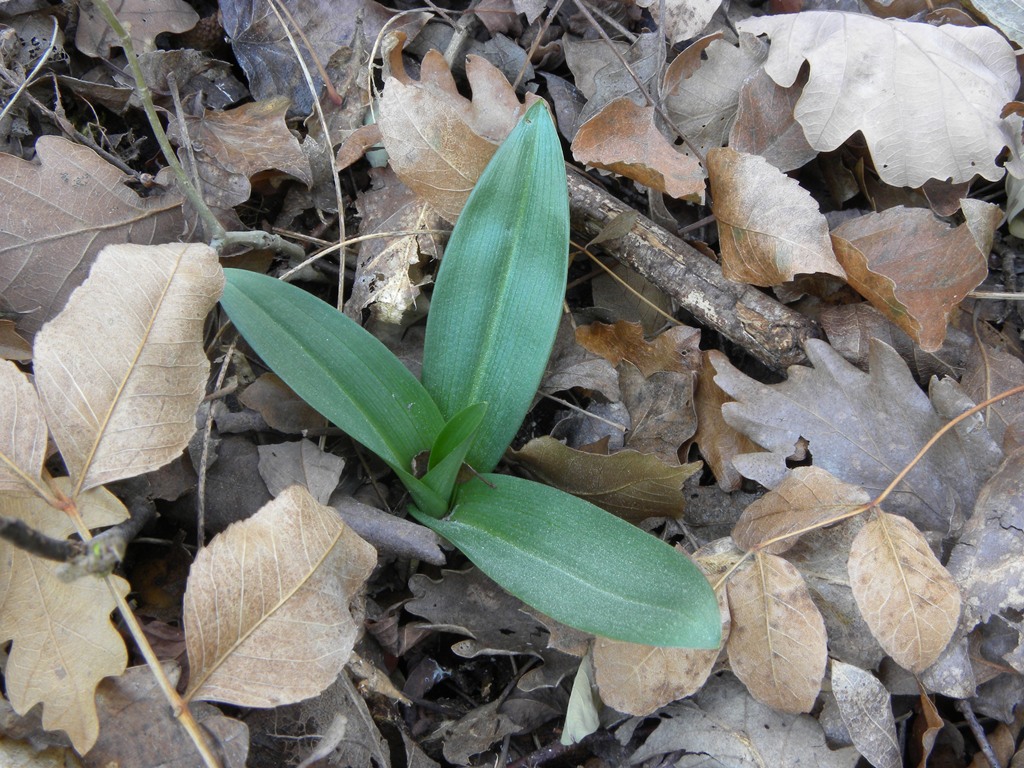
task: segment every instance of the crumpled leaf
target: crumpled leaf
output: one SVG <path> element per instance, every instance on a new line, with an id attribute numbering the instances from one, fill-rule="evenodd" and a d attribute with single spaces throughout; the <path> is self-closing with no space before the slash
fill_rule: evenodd
<path id="1" fill-rule="evenodd" d="M 637 105 L 630 98 L 621 98 L 612 102 L 581 126 L 572 142 L 571 151 L 578 162 L 622 175 L 659 193 L 702 203 L 704 199 L 704 172 L 697 160 L 680 152 L 656 127 L 654 107 Z"/>
<path id="2" fill-rule="evenodd" d="M 569 315 L 564 315 L 560 323 L 554 346 L 543 378 L 539 390 L 542 394 L 551 394 L 576 387 L 598 391 L 610 402 L 615 402 L 621 399 L 617 372 L 610 362 L 587 349 L 577 342 L 574 329 Z"/>
<path id="3" fill-rule="evenodd" d="M 638 323 L 618 321 L 611 325 L 599 322 L 576 328 L 576 339 L 580 346 L 603 357 L 616 367 L 625 359 L 636 366 L 645 377 L 659 371 L 673 371 L 681 373 L 691 373 L 700 369 L 703 363 L 699 348 L 700 329 L 686 326 L 674 326 L 649 342 L 645 340 L 642 326 Z"/>
<path id="4" fill-rule="evenodd" d="M 901 745 L 898 740 L 889 692 L 873 674 L 858 667 L 834 660 L 830 663 L 832 687 L 842 718 L 858 751 L 876 768 L 900 768 L 903 764 Z"/>
<path id="5" fill-rule="evenodd" d="M 164 32 L 181 33 L 192 29 L 200 19 L 199 14 L 184 0 L 162 0 L 158 5 L 145 0 L 110 0 L 109 4 L 114 14 L 128 32 L 136 53 L 156 50 L 155 38 Z M 84 55 L 101 58 L 109 58 L 111 47 L 120 46 L 120 41 L 91 0 L 81 2 L 75 45 Z"/>
<path id="6" fill-rule="evenodd" d="M 655 371 L 647 378 L 630 362 L 624 361 L 618 367 L 623 403 L 629 411 L 631 427 L 626 439 L 626 447 L 644 453 L 651 453 L 670 464 L 677 462 L 679 447 L 692 437 L 697 427 L 693 398 L 694 374 L 671 371 Z"/>
<path id="7" fill-rule="evenodd" d="M 667 463 L 653 455 L 624 449 L 608 456 L 575 450 L 550 437 L 543 436 L 534 439 L 512 454 L 515 460 L 522 463 L 541 481 L 591 502 L 616 515 L 632 522 L 639 522 L 649 517 L 678 517 L 683 514 L 684 500 L 681 490 L 684 481 L 702 468 L 701 462 L 696 462 L 680 466 Z"/>
<path id="8" fill-rule="evenodd" d="M 818 695 L 827 660 L 827 640 L 824 622 L 796 568 L 782 558 L 758 552 L 750 567 L 732 576 L 727 583 L 728 604 L 732 622 L 727 647 L 732 670 L 744 683 L 754 698 L 778 710 L 794 713 L 810 712 Z"/>
<path id="9" fill-rule="evenodd" d="M 43 728 L 65 731 L 80 754 L 87 752 L 97 739 L 99 727 L 95 701 L 96 688 L 104 677 L 121 675 L 127 665 L 127 653 L 122 639 L 109 618 L 116 605 L 104 578 L 89 575 L 67 583 L 56 574 L 60 564 L 34 556 L 0 539 L 0 562 L 7 564 L 0 572 L 0 642 L 13 641 L 4 672 L 6 696 L 19 714 L 25 714 L 38 703 L 43 703 Z M 63 540 L 75 530 L 70 518 L 47 505 L 36 494 L 0 493 L 0 516 L 21 520 L 42 534 Z M 105 489 L 95 489 L 79 495 L 76 501 L 85 524 L 91 529 L 118 524 L 129 517 L 123 505 Z M 130 591 L 127 581 L 117 576 L 109 576 L 109 582 L 123 597 Z M 72 487 L 65 477 L 56 481 L 60 491 L 69 495 Z"/>
<path id="10" fill-rule="evenodd" d="M 762 68 L 744 81 L 740 89 L 735 119 L 728 135 L 728 145 L 737 151 L 761 156 L 778 169 L 785 172 L 799 168 L 816 157 L 818 153 L 808 143 L 801 126 L 796 121 L 793 113 L 804 84 L 804 79 L 800 78 L 788 88 L 783 88 L 773 81 Z"/>
<path id="11" fill-rule="evenodd" d="M 46 453 L 48 431 L 40 402 L 35 390 L 15 363 L 0 360 L 0 390 L 4 395 L 0 400 L 0 491 L 9 490 L 27 491 L 42 484 L 41 472 Z"/>
<path id="12" fill-rule="evenodd" d="M 420 286 L 426 279 L 420 264 L 424 257 L 440 258 L 444 236 L 430 230 L 446 230 L 447 226 L 424 199 L 415 194 L 399 181 L 391 169 L 370 169 L 375 187 L 358 197 L 356 205 L 362 220 L 360 235 L 399 233 L 364 241 L 360 245 L 351 295 L 344 305 L 345 312 L 354 319 L 361 320 L 362 310 L 369 306 L 372 318 L 385 323 L 401 324 L 409 309 L 414 307 L 420 292 Z"/>
<path id="13" fill-rule="evenodd" d="M 756 548 L 770 554 L 780 554 L 791 548 L 798 540 L 795 536 L 767 545 L 762 543 L 777 537 L 822 525 L 870 501 L 869 495 L 858 486 L 840 481 L 819 467 L 796 467 L 788 473 L 781 483 L 753 502 L 746 508 L 735 525 L 732 535 L 738 547 L 748 550 Z"/>
<path id="14" fill-rule="evenodd" d="M 852 545 L 848 564 L 852 591 L 860 610 L 873 634 L 885 650 L 899 665 L 919 674 L 934 662 L 946 647 L 957 625 L 961 602 L 960 592 L 949 573 L 941 565 L 921 533 L 906 519 L 877 510 L 875 515 L 858 534 Z"/>
<path id="15" fill-rule="evenodd" d="M 964 200 L 965 211 L 971 210 L 971 220 L 980 231 L 976 237 L 969 222 L 952 229 L 926 209 L 897 207 L 846 221 L 832 232 L 832 242 L 836 257 L 846 270 L 848 283 L 927 352 L 938 351 L 944 339 L 950 315 L 967 294 L 988 276 L 987 258 L 994 232 L 1003 218 L 999 206 L 978 201 Z"/>
<path id="16" fill-rule="evenodd" d="M 809 441 L 813 462 L 842 481 L 863 487 L 873 498 L 884 488 L 944 423 L 927 395 L 920 390 L 905 363 L 891 347 L 875 340 L 871 346 L 870 373 L 864 373 L 845 361 L 823 341 L 811 340 L 805 346 L 813 368 L 791 366 L 788 380 L 776 385 L 763 385 L 737 372 L 718 351 L 709 356 L 718 373 L 715 380 L 736 402 L 723 405 L 725 421 L 771 452 L 739 456 L 733 461 L 743 474 L 772 487 L 785 471 L 785 463 L 801 436 Z M 946 435 L 935 444 L 890 496 L 886 507 L 909 518 L 924 529 L 946 531 L 957 527 L 972 506 L 984 477 L 972 469 L 973 464 L 956 435 Z"/>
<path id="17" fill-rule="evenodd" d="M 313 180 L 309 163 L 284 120 L 290 103 L 286 97 L 280 96 L 223 111 L 207 111 L 200 117 L 186 116 L 187 141 L 192 142 L 192 153 L 186 152 L 184 148 L 178 150 L 179 157 L 185 164 L 190 156 L 196 159 L 196 170 L 204 199 L 212 208 L 229 209 L 247 200 L 251 193 L 250 178 L 260 171 L 275 169 L 291 176 L 309 186 Z M 179 134 L 177 121 L 170 121 L 168 136 L 180 146 L 185 139 Z"/>
<path id="18" fill-rule="evenodd" d="M 508 136 L 528 107 L 539 99 L 529 94 L 522 104 L 503 74 L 486 60 L 476 56 L 467 57 L 466 72 L 473 94 L 472 101 L 461 95 L 441 53 L 434 48 L 424 56 L 418 82 L 408 77 L 401 59 L 401 45 L 392 51 L 391 76 L 387 79 L 379 107 L 378 123 L 392 169 L 405 184 L 429 203 L 446 220 L 454 223 L 477 180 L 500 143 Z"/>
<path id="19" fill-rule="evenodd" d="M 97 258 L 88 279 L 72 294 L 65 309 L 37 335 L 35 350 L 35 381 L 46 419 L 74 482 L 73 497 L 81 490 L 155 469 L 178 457 L 195 431 L 195 412 L 204 395 L 210 365 L 202 344 L 204 319 L 221 294 L 224 278 L 214 250 L 201 244 L 170 244 L 155 246 L 124 245 L 107 247 Z"/>
<path id="20" fill-rule="evenodd" d="M 248 519 L 235 523 L 199 552 L 191 568 L 184 603 L 184 619 L 191 672 L 187 700 L 215 700 L 247 707 L 274 707 L 314 696 L 331 684 L 348 661 L 362 621 L 362 588 L 377 562 L 375 550 L 351 531 L 331 508 L 318 504 L 302 486 L 292 486 Z"/>
<path id="21" fill-rule="evenodd" d="M 172 242 L 180 236 L 184 222 L 179 195 L 170 191 L 142 198 L 122 183 L 123 173 L 91 150 L 56 136 L 42 136 L 35 145 L 40 164 L 28 163 L 12 155 L 0 154 L 0 196 L 4 201 L 7 214 L 0 229 L 0 294 L 10 311 L 21 313 L 16 322 L 21 333 L 30 337 L 62 308 L 71 292 L 84 280 L 98 252 L 108 244 Z M 46 280 L 38 280 L 40 274 L 48 275 Z"/>
<path id="22" fill-rule="evenodd" d="M 575 77 L 576 87 L 586 96 L 587 102 L 578 119 L 580 126 L 618 98 L 628 97 L 639 105 L 648 102 L 640 93 L 634 75 L 646 86 L 649 93 L 664 64 L 665 56 L 664 38 L 660 32 L 642 32 L 631 45 L 623 42 L 613 42 L 611 46 L 601 39 L 585 40 L 575 40 L 568 37 L 563 39 L 566 63 Z M 628 64 L 633 74 L 623 66 L 623 60 Z"/>
<path id="23" fill-rule="evenodd" d="M 823 273 L 845 278 L 843 267 L 836 261 L 828 235 L 828 225 L 810 194 L 795 181 L 758 156 L 744 154 L 727 147 L 708 151 L 707 160 L 712 192 L 712 209 L 716 217 L 721 244 L 722 270 L 728 279 L 760 286 L 773 286 L 791 280 L 798 274 Z"/>
<path id="24" fill-rule="evenodd" d="M 856 131 L 863 133 L 881 180 L 892 186 L 918 187 L 931 178 L 964 182 L 979 174 L 990 181 L 1003 177 L 1003 170 L 994 163 L 1004 146 L 1012 146 L 1009 125 L 999 116 L 1003 105 L 1015 97 L 1019 81 L 1012 49 L 1001 35 L 989 27 L 938 26 L 894 19 L 880 19 L 864 14 L 810 11 L 802 13 L 751 18 L 738 22 L 739 31 L 769 35 L 773 40 L 765 70 L 781 87 L 791 86 L 805 60 L 810 64 L 810 76 L 794 113 L 812 147 L 821 152 L 836 149 Z"/>

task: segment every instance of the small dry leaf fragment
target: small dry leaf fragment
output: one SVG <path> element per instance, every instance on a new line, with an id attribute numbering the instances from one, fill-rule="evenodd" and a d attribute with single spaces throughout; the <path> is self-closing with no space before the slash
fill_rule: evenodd
<path id="1" fill-rule="evenodd" d="M 249 519 L 233 524 L 198 554 L 192 567 L 185 596 L 184 617 L 191 674 L 187 700 L 215 700 L 251 707 L 272 707 L 314 696 L 331 684 L 347 662 L 359 630 L 363 585 L 377 562 L 375 550 L 347 527 L 334 510 L 319 504 L 301 486 L 292 486 Z"/>
<path id="2" fill-rule="evenodd" d="M 621 98 L 612 102 L 581 126 L 572 143 L 572 155 L 578 162 L 619 174 L 661 193 L 680 199 L 703 202 L 704 194 L 704 172 L 697 160 L 681 153 L 658 129 L 655 123 L 655 109 L 650 106 L 639 106 L 628 98 Z"/>
<path id="3" fill-rule="evenodd" d="M 863 617 L 885 651 L 901 666 L 919 674 L 937 659 L 950 640 L 959 620 L 961 599 L 959 590 L 950 575 L 935 556 L 924 537 L 908 520 L 879 510 L 856 537 L 851 548 L 848 566 L 853 594 Z"/>
<path id="4" fill-rule="evenodd" d="M 794 278 L 799 274 L 822 273 L 845 277 L 844 269 L 836 260 L 829 240 L 827 223 L 809 193 L 763 158 L 738 152 L 729 147 L 709 150 L 707 158 L 713 201 L 713 211 L 717 220 L 721 243 L 723 273 L 731 280 L 762 286 L 778 285 Z"/>
<path id="5" fill-rule="evenodd" d="M 981 283 L 988 274 L 987 251 L 980 250 L 984 242 L 991 243 L 991 234 L 978 243 L 967 223 L 951 229 L 926 209 L 896 207 L 879 213 L 871 213 L 843 223 L 831 234 L 836 257 L 846 270 L 849 284 L 928 352 L 935 352 L 942 344 L 951 313 L 967 294 Z M 984 210 L 975 212 L 975 222 L 991 233 L 1002 221 L 1002 211 L 998 206 L 982 203 Z"/>
<path id="6" fill-rule="evenodd" d="M 799 531 L 826 525 L 854 509 L 870 501 L 870 497 L 862 488 L 839 480 L 823 469 L 816 467 L 796 467 L 786 475 L 782 483 L 749 505 L 741 515 L 731 534 L 739 547 L 748 550 L 758 548 L 769 554 L 782 554 L 796 543 L 798 536 L 790 536 L 784 540 L 769 544 L 764 542 Z"/>
<path id="7" fill-rule="evenodd" d="M 897 736 L 890 696 L 884 685 L 873 674 L 855 666 L 835 660 L 831 661 L 831 673 L 832 688 L 843 720 L 858 751 L 876 768 L 899 768 L 903 765 L 902 752 Z"/>
<path id="8" fill-rule="evenodd" d="M 598 322 L 576 328 L 576 341 L 584 348 L 603 357 L 615 366 L 624 360 L 630 361 L 647 377 L 658 371 L 673 371 L 681 373 L 691 373 L 699 369 L 702 363 L 699 347 L 700 329 L 683 326 L 676 326 L 659 335 L 650 342 L 645 340 L 642 326 L 638 323 L 619 321 L 612 325 Z"/>
<path id="9" fill-rule="evenodd" d="M 27 491 L 42 484 L 41 471 L 47 448 L 47 426 L 37 394 L 25 375 L 11 362 L 0 360 L 0 392 L 4 393 L 0 400 L 0 491 L 11 490 Z"/>
<path id="10" fill-rule="evenodd" d="M 156 469 L 180 455 L 195 430 L 195 412 L 204 395 L 209 365 L 202 343 L 204 319 L 221 294 L 224 279 L 215 250 L 200 244 L 170 244 L 157 246 L 109 245 L 98 257 L 88 279 L 72 295 L 65 309 L 38 334 L 35 347 L 35 382 L 50 429 L 74 481 L 74 494 L 84 489 Z"/>
<path id="11" fill-rule="evenodd" d="M 18 333 L 14 320 L 0 319 L 0 358 L 7 360 L 22 362 L 30 361 L 32 357 L 31 345 Z"/>
<path id="12" fill-rule="evenodd" d="M 803 579 L 794 566 L 777 556 L 757 553 L 752 566 L 734 575 L 727 584 L 728 603 L 732 624 L 727 646 L 731 667 L 755 699 L 778 710 L 794 713 L 810 712 L 819 693 L 827 659 L 827 639 L 823 620 L 812 600 Z"/>
<path id="13" fill-rule="evenodd" d="M 99 729 L 95 700 L 96 688 L 104 677 L 121 675 L 127 665 L 127 653 L 122 639 L 109 618 L 117 604 L 102 577 L 86 576 L 67 583 L 56 574 L 60 564 L 36 557 L 0 540 L 0 562 L 7 564 L 0 572 L 0 642 L 13 641 L 4 671 L 6 694 L 16 712 L 23 715 L 39 703 L 43 703 L 43 728 L 65 731 L 80 754 L 87 752 L 96 741 Z M 75 530 L 70 518 L 44 503 L 37 495 L 25 493 L 0 493 L 0 516 L 20 520 L 44 534 L 63 540 Z M 106 489 L 95 489 L 79 495 L 76 503 L 86 525 L 92 528 L 114 525 L 128 518 L 126 509 Z M 129 592 L 129 584 L 118 576 L 108 576 L 109 582 L 123 597 Z M 69 495 L 72 488 L 66 477 L 55 481 L 60 492 Z"/>
<path id="14" fill-rule="evenodd" d="M 170 0 L 154 5 L 144 0 L 112 0 L 109 4 L 114 14 L 127 30 L 136 52 L 141 53 L 154 50 L 156 37 L 165 32 L 182 33 L 192 29 L 200 19 L 198 13 L 184 0 Z M 121 45 L 118 37 L 109 26 L 94 3 L 87 0 L 81 4 L 75 44 L 79 51 L 88 56 L 108 59 L 111 47 Z"/>
<path id="15" fill-rule="evenodd" d="M 686 479 L 701 469 L 699 462 L 682 465 L 666 463 L 654 455 L 625 450 L 609 455 L 603 455 L 575 450 L 550 437 L 544 436 L 532 440 L 521 449 L 512 453 L 514 458 L 528 467 L 531 473 L 543 482 L 585 499 L 620 517 L 635 522 L 651 517 L 677 517 L 682 515 L 684 504 L 681 488 Z"/>
<path id="16" fill-rule="evenodd" d="M 304 431 L 323 427 L 325 423 L 324 418 L 296 395 L 276 374 L 268 373 L 262 375 L 251 384 L 238 396 L 241 404 L 258 412 L 271 428 L 286 434 L 302 434 Z"/>
<path id="17" fill-rule="evenodd" d="M 341 457 L 324 451 L 307 438 L 299 441 L 259 445 L 257 449 L 259 454 L 259 472 L 272 496 L 276 496 L 292 485 L 301 485 L 306 488 L 318 503 L 326 505 L 339 482 L 345 462 Z"/>
<path id="18" fill-rule="evenodd" d="M 742 482 L 742 477 L 731 461 L 737 455 L 757 451 L 757 445 L 744 435 L 727 424 L 722 415 L 722 405 L 731 399 L 714 381 L 715 370 L 708 357 L 708 352 L 702 352 L 703 362 L 698 374 L 695 386 L 694 405 L 698 425 L 693 440 L 699 446 L 701 455 L 711 468 L 720 489 L 726 492 L 737 490 Z"/>

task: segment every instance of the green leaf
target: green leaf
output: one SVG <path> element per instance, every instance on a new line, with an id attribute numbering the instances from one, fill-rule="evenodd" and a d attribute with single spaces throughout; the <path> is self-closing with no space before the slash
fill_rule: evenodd
<path id="1" fill-rule="evenodd" d="M 487 410 L 487 403 L 477 403 L 466 408 L 451 419 L 438 436 L 430 452 L 428 470 L 422 479 L 438 496 L 446 500 L 450 499 L 458 476 L 466 455 L 476 436 Z M 431 516 L 440 517 L 448 512 L 447 504 L 440 514 Z"/>
<path id="2" fill-rule="evenodd" d="M 383 344 L 341 312 L 299 288 L 261 274 L 236 269 L 226 269 L 227 282 L 220 302 L 241 334 L 268 366 L 313 408 L 380 457 L 399 473 L 408 477 L 414 455 L 430 448 L 445 425 L 439 410 L 423 386 Z"/>
<path id="3" fill-rule="evenodd" d="M 457 487 L 451 513 L 443 519 L 432 519 L 415 508 L 409 508 L 414 517 L 461 549 L 473 563 L 505 589 L 552 618 L 585 631 L 615 639 L 654 646 L 719 648 L 721 623 L 718 602 L 706 578 L 690 560 L 660 540 L 582 500 L 552 488 L 515 477 L 491 474 L 482 477 L 494 488 L 477 479 Z"/>
<path id="4" fill-rule="evenodd" d="M 466 461 L 480 472 L 492 470 L 519 428 L 537 390 L 555 338 L 565 289 L 568 260 L 569 214 L 564 163 L 559 140 L 546 106 L 541 101 L 530 108 L 490 161 L 473 190 L 455 226 L 438 273 L 427 323 L 422 381 L 447 419 L 477 401 L 491 404 L 485 421 Z"/>

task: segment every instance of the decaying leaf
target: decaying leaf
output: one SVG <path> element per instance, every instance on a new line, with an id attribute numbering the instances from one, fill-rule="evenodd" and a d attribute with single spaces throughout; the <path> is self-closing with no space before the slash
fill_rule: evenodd
<path id="1" fill-rule="evenodd" d="M 728 602 L 732 623 L 727 645 L 731 667 L 755 699 L 776 709 L 790 713 L 810 712 L 818 695 L 827 660 L 827 640 L 824 622 L 796 568 L 778 556 L 756 553 L 752 566 L 732 576 L 727 585 Z"/>
<path id="2" fill-rule="evenodd" d="M 628 98 L 621 98 L 612 102 L 581 126 L 572 143 L 573 157 L 580 163 L 620 174 L 654 190 L 678 198 L 702 203 L 704 198 L 704 172 L 697 160 L 681 153 L 658 129 L 655 123 L 655 109 L 651 106 L 639 106 Z"/>
<path id="3" fill-rule="evenodd" d="M 326 420 L 317 412 L 297 396 L 276 374 L 267 373 L 262 375 L 246 388 L 239 396 L 240 402 L 247 407 L 257 411 L 271 428 L 286 434 L 301 434 L 305 431 L 322 427 Z"/>
<path id="4" fill-rule="evenodd" d="M 778 483 L 786 471 L 785 462 L 802 436 L 809 442 L 814 465 L 826 470 L 839 479 L 861 487 L 873 497 L 883 490 L 945 422 L 911 376 L 906 364 L 892 348 L 880 342 L 872 341 L 869 374 L 853 367 L 824 342 L 811 340 L 805 346 L 813 368 L 791 366 L 788 380 L 776 385 L 763 385 L 736 371 L 718 351 L 709 356 L 718 373 L 715 380 L 736 401 L 722 406 L 726 421 L 771 452 L 737 457 L 733 462 L 742 473 L 770 487 Z M 957 528 L 974 503 L 977 491 L 987 474 L 975 471 L 962 443 L 953 435 L 947 435 L 935 444 L 888 499 L 887 507 L 908 517 L 921 528 L 944 531 Z"/>
<path id="5" fill-rule="evenodd" d="M 42 483 L 41 472 L 46 453 L 48 432 L 42 409 L 36 391 L 14 363 L 0 360 L 0 390 L 5 394 L 0 400 L 0 491 L 9 490 L 26 491 Z"/>
<path id="6" fill-rule="evenodd" d="M 613 42 L 609 45 L 601 39 L 577 40 L 567 37 L 563 41 L 567 65 L 575 76 L 576 87 L 586 96 L 587 102 L 579 117 L 580 124 L 584 123 L 612 102 L 620 98 L 627 97 L 639 104 L 648 102 L 640 93 L 637 79 L 650 91 L 655 79 L 663 68 L 665 57 L 665 43 L 661 31 L 640 33 L 632 44 Z"/>
<path id="7" fill-rule="evenodd" d="M 74 492 L 156 469 L 181 454 L 195 430 L 195 411 L 204 395 L 209 365 L 202 343 L 204 319 L 220 295 L 224 281 L 215 251 L 203 244 L 173 244 L 156 246 L 110 245 L 98 256 L 88 279 L 72 294 L 65 309 L 38 334 L 35 346 L 35 382 L 47 421 L 74 482 Z"/>
<path id="8" fill-rule="evenodd" d="M 942 344 L 950 314 L 967 294 L 981 283 L 988 274 L 987 258 L 993 232 L 1003 218 L 999 206 L 965 199 L 964 204 L 971 207 L 978 227 L 988 234 L 979 242 L 967 223 L 951 229 L 926 209 L 896 207 L 845 222 L 832 232 L 832 242 L 836 257 L 846 270 L 848 283 L 928 352 L 935 352 Z"/>
<path id="9" fill-rule="evenodd" d="M 38 703 L 43 703 L 43 728 L 65 731 L 80 754 L 87 752 L 98 738 L 99 726 L 95 701 L 96 688 L 104 677 L 121 675 L 128 661 L 123 640 L 109 618 L 116 604 L 103 578 L 89 575 L 67 583 L 56 574 L 60 564 L 34 556 L 0 539 L 0 561 L 7 565 L 0 570 L 0 642 L 13 641 L 4 671 L 6 696 L 19 714 L 25 714 Z M 0 493 L 0 515 L 22 521 L 43 534 L 63 540 L 75 530 L 70 518 L 49 506 L 35 494 Z M 93 528 L 115 525 L 127 518 L 127 510 L 106 489 L 96 489 L 79 495 L 76 503 L 86 525 Z M 129 592 L 128 582 L 118 576 L 108 576 L 109 582 L 123 596 Z M 65 477 L 56 483 L 64 494 L 70 494 L 71 486 Z"/>
<path id="10" fill-rule="evenodd" d="M 900 768 L 903 764 L 901 745 L 898 741 L 889 693 L 884 686 L 873 674 L 855 666 L 834 660 L 830 663 L 832 688 L 843 720 L 858 751 L 876 768 Z"/>
<path id="11" fill-rule="evenodd" d="M 961 599 L 959 591 L 951 576 L 936 558 L 922 534 L 906 519 L 878 510 L 856 537 L 851 548 L 848 566 L 853 593 L 861 612 L 879 643 L 898 664 L 919 674 L 937 659 L 950 640 L 959 620 Z"/>
<path id="12" fill-rule="evenodd" d="M 783 88 L 773 81 L 762 68 L 744 81 L 740 89 L 735 120 L 729 132 L 728 145 L 737 151 L 761 156 L 778 169 L 785 172 L 799 168 L 816 157 L 817 153 L 808 143 L 801 126 L 796 121 L 793 114 L 795 106 L 802 92 L 804 83 L 801 78 L 788 88 Z"/>
<path id="13" fill-rule="evenodd" d="M 794 278 L 797 274 L 822 273 L 845 277 L 844 268 L 836 261 L 828 235 L 828 226 L 812 197 L 798 183 L 758 156 L 743 154 L 728 147 L 709 150 L 707 158 L 713 201 L 712 207 L 717 221 L 721 244 L 723 274 L 731 280 L 762 286 L 778 285 Z"/>
<path id="14" fill-rule="evenodd" d="M 810 11 L 801 13 L 750 18 L 736 24 L 743 33 L 768 34 L 773 40 L 765 70 L 781 87 L 791 86 L 805 61 L 810 64 L 810 76 L 794 113 L 812 147 L 819 151 L 832 151 L 858 130 L 864 135 L 879 175 L 888 185 L 918 187 L 931 178 L 964 182 L 978 174 L 993 181 L 1004 176 L 995 161 L 1004 146 L 1012 146 L 1009 125 L 999 116 L 1003 105 L 1015 97 L 1019 80 L 1011 47 L 995 30 L 984 26 L 966 27 L 876 18 L 866 14 Z"/>
<path id="15" fill-rule="evenodd" d="M 199 20 L 199 14 L 184 0 L 168 0 L 155 6 L 146 0 L 113 0 L 109 4 L 116 17 L 125 27 L 131 37 L 133 46 L 138 53 L 155 50 L 155 37 L 166 32 L 181 33 L 192 29 Z M 80 5 L 80 13 L 75 42 L 76 47 L 87 56 L 108 58 L 111 47 L 121 45 L 118 37 L 111 29 L 93 2 L 87 0 Z"/>
<path id="16" fill-rule="evenodd" d="M 972 347 L 961 384 L 973 401 L 979 403 L 1024 382 L 1024 362 L 1008 349 L 991 347 L 982 341 Z M 1024 398 L 1018 395 L 998 402 L 986 409 L 985 416 L 986 427 L 996 442 L 1001 445 L 1008 455 L 1024 443 Z"/>
<path id="17" fill-rule="evenodd" d="M 841 481 L 819 467 L 796 467 L 788 473 L 781 483 L 747 507 L 734 527 L 732 535 L 738 546 L 748 550 L 756 548 L 770 554 L 782 554 L 796 543 L 797 537 L 793 536 L 771 544 L 763 544 L 772 539 L 826 524 L 839 518 L 844 514 L 870 501 L 869 495 L 861 488 Z"/>
<path id="18" fill-rule="evenodd" d="M 695 37 L 707 26 L 720 4 L 720 0 L 670 0 L 662 4 L 654 0 L 642 0 L 636 4 L 649 9 L 657 24 L 657 28 L 665 34 L 671 45 Z"/>
<path id="19" fill-rule="evenodd" d="M 304 488 L 294 485 L 251 517 L 229 527 L 198 554 L 190 572 L 184 603 L 184 618 L 191 673 L 186 699 L 213 700 L 251 707 L 272 707 L 314 696 L 332 683 L 349 659 L 361 622 L 362 588 L 376 563 L 376 552 L 343 523 L 335 511 L 316 502 Z"/>
<path id="20" fill-rule="evenodd" d="M 671 464 L 678 461 L 678 451 L 681 445 L 693 436 L 697 425 L 693 402 L 694 374 L 671 371 L 656 371 L 646 378 L 631 362 L 623 361 L 618 367 L 623 403 L 629 411 L 631 427 L 626 439 L 626 447 L 645 453 L 651 453 Z"/>
<path id="21" fill-rule="evenodd" d="M 472 101 L 461 95 L 441 53 L 433 49 L 424 56 L 418 82 L 408 78 L 401 60 L 401 45 L 392 51 L 391 77 L 387 79 L 380 103 L 378 120 L 383 141 L 392 169 L 405 184 L 429 203 L 446 220 L 454 222 L 480 175 L 498 146 L 538 97 L 529 95 L 522 104 L 503 74 L 486 60 L 475 56 L 467 57 L 466 72 L 473 94 Z"/>
<path id="22" fill-rule="evenodd" d="M 544 436 L 532 440 L 521 449 L 512 453 L 515 460 L 524 464 L 541 481 L 587 500 L 622 518 L 637 522 L 652 516 L 675 517 L 682 515 L 684 503 L 681 488 L 685 480 L 701 468 L 700 462 L 682 465 L 666 463 L 654 455 L 625 450 L 609 455 L 603 455 L 575 450 L 550 437 Z"/>
<path id="23" fill-rule="evenodd" d="M 311 441 L 306 439 L 295 442 L 259 445 L 259 472 L 272 496 L 277 496 L 290 486 L 298 484 L 306 488 L 318 503 L 326 505 L 338 484 L 345 462 L 341 457 L 324 451 Z"/>
<path id="24" fill-rule="evenodd" d="M 0 294 L 11 311 L 19 313 L 17 326 L 26 337 L 34 334 L 63 307 L 69 295 L 85 278 L 98 252 L 108 244 L 174 242 L 183 230 L 182 199 L 177 193 L 152 194 L 144 199 L 122 183 L 123 173 L 87 148 L 55 136 L 44 136 L 35 143 L 39 164 L 28 163 L 12 155 L 0 153 L 0 195 L 7 213 L 0 231 Z M 40 274 L 48 275 L 46 280 L 38 280 Z"/>
<path id="25" fill-rule="evenodd" d="M 642 326 L 638 323 L 619 321 L 611 325 L 597 322 L 576 329 L 576 341 L 584 348 L 603 357 L 616 367 L 625 359 L 636 366 L 646 378 L 659 371 L 673 371 L 686 374 L 698 371 L 703 363 L 699 348 L 700 329 L 684 326 L 672 327 L 649 342 L 645 340 Z"/>

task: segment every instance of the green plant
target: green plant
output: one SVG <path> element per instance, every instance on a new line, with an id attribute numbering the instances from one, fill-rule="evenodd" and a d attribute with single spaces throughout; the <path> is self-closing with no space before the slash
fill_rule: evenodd
<path id="1" fill-rule="evenodd" d="M 705 577 L 690 560 L 665 543 L 589 503 L 558 490 L 520 478 L 491 473 L 524 418 L 542 376 L 559 322 L 568 262 L 569 212 L 561 149 L 547 108 L 540 102 L 531 107 L 488 164 L 456 224 L 437 278 L 426 331 L 422 384 L 378 340 L 334 308 L 294 286 L 251 272 L 229 270 L 222 304 L 241 333 L 265 362 L 314 408 L 388 463 L 411 494 L 410 515 L 460 548 L 470 560 L 511 593 L 559 621 L 599 635 L 650 645 L 717 648 L 721 640 L 718 602 Z M 414 471 L 413 464 L 426 455 L 426 472 Z M 474 470 L 467 481 L 460 471 L 465 463 Z"/>

